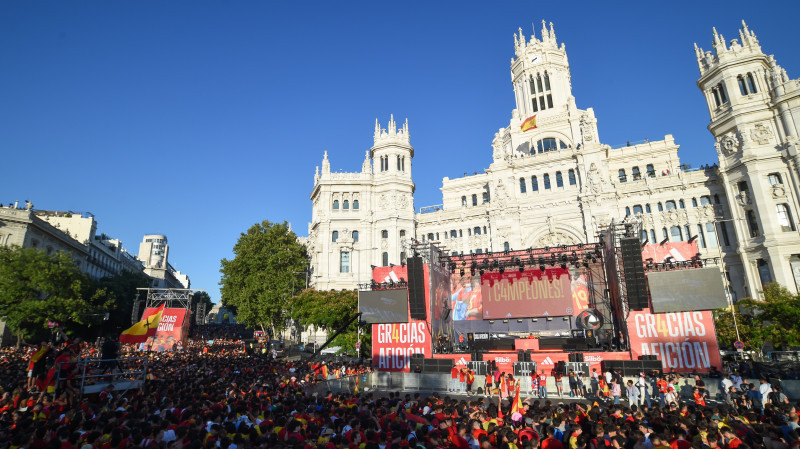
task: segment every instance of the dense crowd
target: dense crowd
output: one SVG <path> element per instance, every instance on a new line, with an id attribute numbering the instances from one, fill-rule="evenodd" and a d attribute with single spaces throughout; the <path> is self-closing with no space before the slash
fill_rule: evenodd
<path id="1" fill-rule="evenodd" d="M 795 406 L 787 402 L 771 403 L 680 402 L 680 398 L 667 402 L 616 401 L 598 396 L 566 403 L 543 397 L 531 398 L 512 411 L 515 394 L 512 382 L 503 398 L 448 396 L 443 392 L 428 396 L 366 391 L 333 393 L 316 383 L 325 372 L 332 378 L 335 372 L 360 376 L 370 369 L 356 365 L 347 367 L 276 360 L 268 354 L 248 354 L 239 340 L 202 341 L 192 340 L 179 352 L 147 353 L 130 346 L 121 354 L 148 358 L 149 378 L 142 389 L 118 391 L 105 387 L 100 393 L 82 396 L 60 389 L 52 396 L 42 384 L 31 386 L 27 379 L 33 358 L 42 347 L 0 349 L 0 449 L 24 449 L 392 449 L 597 449 L 606 447 L 631 449 L 750 448 L 780 449 L 798 446 L 798 416 Z M 92 354 L 104 350 L 75 340 L 52 349 L 46 360 Z"/>

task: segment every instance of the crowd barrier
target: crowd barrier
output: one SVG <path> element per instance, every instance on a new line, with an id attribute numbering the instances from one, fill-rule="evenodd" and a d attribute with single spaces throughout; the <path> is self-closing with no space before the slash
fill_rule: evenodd
<path id="1" fill-rule="evenodd" d="M 433 393 L 447 394 L 450 388 L 451 374 L 437 373 L 374 372 L 355 376 L 349 376 L 338 379 L 330 378 L 326 380 L 319 380 L 310 386 L 309 391 L 324 395 L 328 390 L 336 393 L 343 392 L 354 392 L 357 385 L 359 393 L 375 391 L 391 391 Z M 703 378 L 709 398 L 718 401 L 722 400 L 721 378 Z M 800 399 L 800 380 L 782 380 L 781 385 L 787 397 L 793 401 Z M 695 384 L 694 378 L 682 378 L 679 383 L 680 393 L 683 398 L 691 398 Z M 525 397 L 532 395 L 531 384 L 529 376 L 520 377 L 521 385 L 520 392 Z M 548 376 L 547 383 L 547 391 L 549 399 L 558 398 L 554 376 Z M 486 376 L 477 375 L 473 384 L 473 392 L 482 394 Z M 564 394 L 562 398 L 569 397 L 569 384 L 565 376 L 562 382 Z M 757 379 L 746 379 L 746 383 L 760 384 Z M 624 381 L 632 380 L 636 382 L 638 378 L 629 378 L 625 377 Z M 651 393 L 653 388 L 647 386 Z M 586 390 L 591 390 L 588 385 Z"/>

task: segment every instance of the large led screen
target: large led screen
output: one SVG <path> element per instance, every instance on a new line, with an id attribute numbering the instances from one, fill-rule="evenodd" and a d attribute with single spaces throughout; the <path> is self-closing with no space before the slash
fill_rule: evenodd
<path id="1" fill-rule="evenodd" d="M 704 268 L 658 272 L 650 272 L 647 276 L 651 299 L 653 313 L 659 313 L 717 309 L 728 306 L 720 271 L 717 267 Z"/>
<path id="2" fill-rule="evenodd" d="M 380 290 L 372 291 L 360 291 L 358 295 L 358 307 L 359 311 L 362 315 L 360 320 L 370 323 L 378 324 L 383 323 L 403 323 L 408 322 L 408 289 L 403 288 L 401 289 Z"/>
<path id="3" fill-rule="evenodd" d="M 493 272 L 481 275 L 481 287 L 482 297 L 481 304 L 483 319 L 498 319 L 532 317 L 561 316 L 570 316 L 574 313 L 569 271 L 559 268 L 549 268 L 544 271 L 527 269 L 520 272 L 516 270 L 510 270 L 503 273 Z"/>

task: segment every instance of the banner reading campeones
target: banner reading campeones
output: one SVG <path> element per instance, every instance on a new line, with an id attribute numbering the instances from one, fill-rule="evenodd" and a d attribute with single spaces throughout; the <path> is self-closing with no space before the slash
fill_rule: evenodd
<path id="1" fill-rule="evenodd" d="M 632 352 L 635 360 L 642 355 L 657 355 L 662 362 L 665 372 L 689 372 L 695 370 L 699 372 L 708 372 L 712 367 L 721 368 L 721 360 L 711 311 L 693 311 L 653 314 L 647 308 L 642 311 L 631 311 L 627 321 Z"/>
<path id="2" fill-rule="evenodd" d="M 569 271 L 559 268 L 550 268 L 543 271 L 539 270 L 525 270 L 521 273 L 517 270 L 509 270 L 502 273 L 496 272 L 486 273 L 481 276 L 482 306 L 484 319 L 496 319 L 549 316 L 570 316 L 574 313 Z"/>

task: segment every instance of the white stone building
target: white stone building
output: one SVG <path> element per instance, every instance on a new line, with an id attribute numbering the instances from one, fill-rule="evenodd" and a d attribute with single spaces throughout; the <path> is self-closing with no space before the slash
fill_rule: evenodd
<path id="1" fill-rule="evenodd" d="M 312 212 L 308 241 L 313 286 L 320 289 L 352 288 L 371 279 L 371 265 L 399 264 L 405 260 L 404 248 L 411 239 L 437 242 L 451 253 L 464 254 L 593 242 L 612 219 L 641 221 L 641 238 L 651 242 L 697 240 L 703 257 L 721 257 L 733 298 L 758 296 L 764 283 L 775 280 L 795 291 L 800 283 L 800 237 L 797 226 L 800 179 L 798 172 L 798 125 L 800 121 L 800 80 L 791 80 L 772 57 L 763 53 L 754 33 L 743 23 L 739 38 L 728 44 L 714 31 L 714 52 L 695 49 L 701 76 L 697 83 L 707 101 L 711 119 L 709 129 L 717 141 L 718 163 L 692 170 L 683 168 L 678 155 L 679 146 L 671 134 L 662 140 L 639 142 L 615 149 L 601 142 L 593 108 L 579 109 L 572 94 L 569 64 L 564 45 L 557 42 L 553 26 L 542 27 L 539 37 L 516 34 L 510 69 L 516 105 L 508 125 L 498 130 L 491 144 L 494 160 L 486 170 L 456 179 L 443 178 L 443 204 L 413 210 L 414 185 L 411 174 L 414 149 L 410 144 L 408 123 L 398 130 L 393 117 L 385 130 L 376 123 L 373 146 L 367 153 L 360 173 L 332 172 L 326 151 L 311 194 Z M 535 115 L 536 127 L 523 132 L 522 123 Z"/>
<path id="2" fill-rule="evenodd" d="M 191 284 L 188 276 L 174 269 L 168 261 L 169 251 L 169 247 L 166 235 L 153 235 L 145 235 L 139 247 L 138 259 L 144 266 L 144 273 L 152 279 L 152 286 L 158 288 L 182 288 L 189 289 Z"/>

